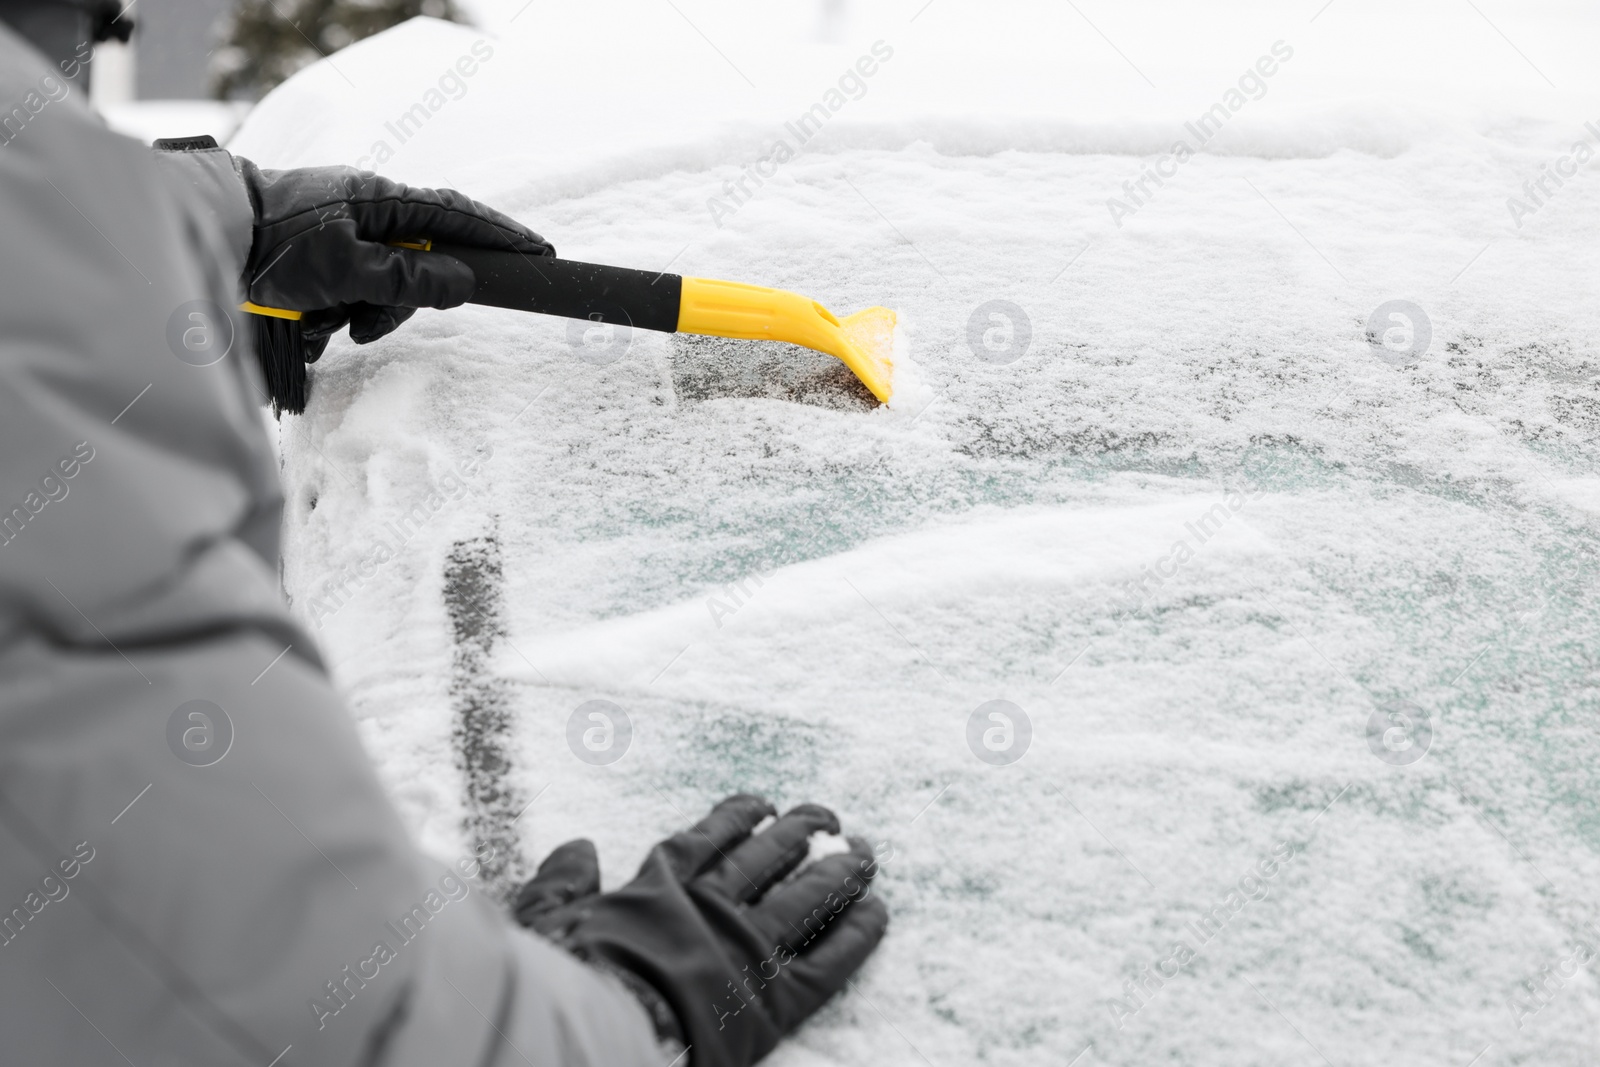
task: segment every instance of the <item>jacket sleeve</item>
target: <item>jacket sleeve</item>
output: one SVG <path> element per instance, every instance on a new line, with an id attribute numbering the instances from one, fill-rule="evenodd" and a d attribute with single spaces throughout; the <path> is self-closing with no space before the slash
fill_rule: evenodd
<path id="1" fill-rule="evenodd" d="M 209 164 L 178 179 L 138 143 L 107 133 L 75 95 L 35 94 L 44 62 L 0 26 L 0 101 L 41 101 L 0 143 L 0 599 L 0 1026 L 6 1062 L 66 1064 L 347 1065 L 659 1065 L 644 1011 L 611 981 L 509 923 L 478 888 L 473 856 L 445 866 L 419 854 L 388 801 L 310 640 L 283 607 L 276 573 L 281 499 L 258 405 L 258 376 L 232 308 L 240 242 L 200 193 L 227 189 L 224 172 Z"/>
<path id="2" fill-rule="evenodd" d="M 165 181 L 182 199 L 192 204 L 214 221 L 223 243 L 222 251 L 241 266 L 246 262 L 251 248 L 255 210 L 247 187 L 231 153 L 219 147 L 198 147 L 185 150 L 157 150 L 153 154 L 157 167 L 164 172 Z"/>

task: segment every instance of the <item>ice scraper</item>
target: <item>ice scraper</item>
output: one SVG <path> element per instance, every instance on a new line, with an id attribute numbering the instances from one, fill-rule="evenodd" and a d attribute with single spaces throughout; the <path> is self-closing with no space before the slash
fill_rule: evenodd
<path id="1" fill-rule="evenodd" d="M 892 336 L 897 314 L 889 308 L 871 307 L 840 320 L 821 303 L 792 292 L 753 285 L 456 245 L 406 242 L 402 247 L 447 254 L 469 265 L 478 281 L 471 303 L 651 330 L 792 343 L 838 357 L 882 403 L 892 394 Z M 242 310 L 271 319 L 263 341 L 286 357 L 297 348 L 300 313 L 245 303 Z M 299 359 L 263 359 L 264 366 L 303 368 Z M 287 383 L 303 407 L 304 382 Z M 278 398 L 280 383 L 269 383 Z"/>

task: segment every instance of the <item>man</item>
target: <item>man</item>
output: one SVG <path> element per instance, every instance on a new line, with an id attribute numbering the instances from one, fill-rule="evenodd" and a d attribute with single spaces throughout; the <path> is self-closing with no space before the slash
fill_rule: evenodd
<path id="1" fill-rule="evenodd" d="M 839 830 L 828 810 L 804 804 L 754 832 L 777 813 L 762 799 L 740 795 L 655 849 L 630 885 L 602 894 L 593 846 L 579 840 L 557 849 L 515 901 L 516 927 L 475 886 L 480 855 L 443 865 L 418 853 L 385 797 L 311 642 L 276 595 L 280 492 L 259 417 L 262 382 L 234 307 L 243 298 L 306 312 L 314 351 L 343 324 L 362 342 L 396 329 L 416 306 L 454 307 L 473 293 L 471 269 L 445 256 L 390 248 L 388 240 L 421 236 L 553 256 L 539 234 L 452 191 L 417 190 L 343 168 L 272 173 L 197 140 L 157 154 L 106 131 L 83 103 L 93 42 L 124 31 L 114 8 L 92 0 L 0 0 L 0 694 L 0 1060 L 22 1064 L 615 1065 L 746 1067 L 837 991 L 879 942 L 888 922 L 883 902 L 866 891 L 877 864 L 864 841 L 798 871 L 813 832 Z"/>

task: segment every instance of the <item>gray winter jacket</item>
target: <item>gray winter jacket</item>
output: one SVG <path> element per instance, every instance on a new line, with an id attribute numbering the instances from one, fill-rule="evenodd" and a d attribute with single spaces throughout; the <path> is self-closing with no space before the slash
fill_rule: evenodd
<path id="1" fill-rule="evenodd" d="M 250 208 L 225 152 L 155 156 L 138 143 L 109 133 L 42 57 L 0 25 L 0 1062 L 35 1065 L 539 1065 L 660 1065 L 645 1014 L 621 987 L 507 922 L 480 890 L 473 856 L 445 866 L 420 854 L 395 816 L 310 640 L 281 603 L 276 576 L 281 497 L 260 414 L 261 386 L 248 350 L 225 342 L 239 267 L 250 240 Z"/>

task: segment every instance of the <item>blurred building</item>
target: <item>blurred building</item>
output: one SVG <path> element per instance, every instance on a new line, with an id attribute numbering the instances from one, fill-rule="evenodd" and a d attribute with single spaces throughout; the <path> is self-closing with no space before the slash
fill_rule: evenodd
<path id="1" fill-rule="evenodd" d="M 211 98 L 210 65 L 212 56 L 219 47 L 233 0 L 139 0 L 132 10 L 138 26 L 129 46 L 109 42 L 97 48 L 91 82 L 91 99 L 113 128 L 147 142 L 158 136 L 184 136 L 208 133 L 223 141 L 236 129 L 247 107 L 241 104 L 223 104 Z"/>
<path id="2" fill-rule="evenodd" d="M 133 41 L 134 95 L 138 100 L 210 98 L 208 67 L 211 54 L 219 45 L 222 22 L 231 5 L 231 0 L 140 0 L 135 10 L 138 28 Z"/>

